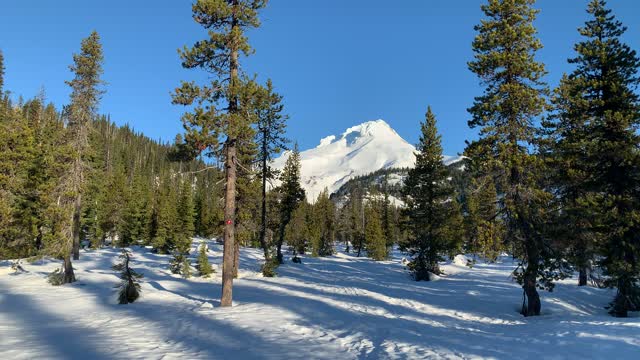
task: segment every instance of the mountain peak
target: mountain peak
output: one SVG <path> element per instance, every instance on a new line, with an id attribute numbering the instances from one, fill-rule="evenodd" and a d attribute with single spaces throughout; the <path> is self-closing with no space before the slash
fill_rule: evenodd
<path id="1" fill-rule="evenodd" d="M 384 120 L 378 119 L 350 127 L 341 134 L 327 136 L 321 139 L 317 147 L 301 152 L 301 177 L 302 185 L 307 192 L 307 200 L 314 201 L 321 191 L 326 188 L 332 193 L 349 180 L 354 177 L 367 174 L 380 169 L 394 167 L 411 167 L 415 164 L 414 148 L 395 132 Z M 283 168 L 286 159 L 291 153 L 287 152 L 273 162 L 273 166 L 278 169 Z"/>
<path id="2" fill-rule="evenodd" d="M 325 187 L 332 194 L 349 180 L 355 177 L 368 174 L 381 169 L 413 167 L 415 163 L 415 148 L 401 137 L 385 120 L 378 119 L 350 127 L 341 134 L 327 136 L 321 139 L 318 146 L 301 152 L 301 184 L 307 193 L 307 199 L 313 202 Z M 290 152 L 285 152 L 282 156 L 274 160 L 273 165 L 275 169 L 282 169 Z M 452 157 L 445 157 L 445 163 Z"/>

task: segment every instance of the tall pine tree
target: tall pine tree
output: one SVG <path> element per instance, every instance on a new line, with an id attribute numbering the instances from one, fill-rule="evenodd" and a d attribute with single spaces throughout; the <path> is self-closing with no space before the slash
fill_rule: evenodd
<path id="1" fill-rule="evenodd" d="M 335 214 L 335 206 L 329 197 L 328 189 L 325 188 L 319 195 L 313 207 L 313 222 L 311 242 L 314 256 L 329 256 L 333 254 L 334 250 L 333 245 L 335 238 L 336 223 Z"/>
<path id="2" fill-rule="evenodd" d="M 65 107 L 64 114 L 67 123 L 68 135 L 68 143 L 72 151 L 72 158 L 66 174 L 63 176 L 62 185 L 64 189 L 59 202 L 63 210 L 70 212 L 69 229 L 64 231 L 65 236 L 68 236 L 67 244 L 61 247 L 68 249 L 69 254 L 63 253 L 64 267 L 64 275 L 63 284 L 75 281 L 71 259 L 72 254 L 74 259 L 79 259 L 79 252 L 81 227 L 82 197 L 85 187 L 85 180 L 87 164 L 86 155 L 89 143 L 89 135 L 92 122 L 95 118 L 97 112 L 99 100 L 103 93 L 101 87 L 103 83 L 100 77 L 102 73 L 103 52 L 98 33 L 94 31 L 81 42 L 81 51 L 73 56 L 74 64 L 69 67 L 74 74 L 74 79 L 66 82 L 71 87 L 70 104 Z"/>
<path id="3" fill-rule="evenodd" d="M 252 53 L 245 31 L 259 26 L 258 11 L 266 5 L 266 0 L 198 0 L 192 5 L 193 19 L 207 30 L 209 36 L 205 39 L 197 42 L 190 48 L 186 47 L 180 51 L 183 67 L 190 69 L 199 68 L 216 76 L 208 85 L 199 86 L 192 82 L 183 82 L 172 97 L 174 103 L 193 107 L 183 117 L 184 126 L 187 131 L 186 140 L 200 150 L 207 148 L 222 156 L 225 166 L 224 243 L 223 268 L 222 275 L 223 280 L 221 306 L 231 306 L 234 266 L 236 201 L 237 161 L 238 139 L 251 130 L 250 120 L 241 107 L 239 99 L 244 91 L 245 83 L 241 75 L 239 57 Z"/>
<path id="4" fill-rule="evenodd" d="M 537 38 L 533 22 L 538 11 L 532 8 L 535 0 L 489 0 L 488 4 L 481 6 L 487 18 L 474 28 L 478 33 L 473 42 L 474 61 L 469 62 L 469 69 L 477 75 L 486 87 L 482 96 L 476 97 L 473 105 L 469 110 L 472 116 L 468 126 L 480 129 L 480 139 L 471 144 L 474 161 L 480 164 L 482 173 L 495 179 L 496 186 L 501 192 L 496 216 L 503 217 L 506 228 L 506 241 L 512 244 L 517 256 L 523 260 L 514 274 L 523 287 L 526 299 L 521 310 L 524 316 L 540 315 L 541 303 L 537 289 L 539 285 L 551 289 L 555 275 L 551 260 L 555 258 L 548 243 L 547 228 L 551 195 L 541 188 L 539 176 L 545 172 L 539 157 L 532 153 L 532 148 L 538 143 L 534 121 L 546 108 L 547 85 L 541 80 L 546 73 L 543 65 L 535 60 L 535 54 L 542 46 Z"/>
<path id="5" fill-rule="evenodd" d="M 387 246 L 386 242 L 380 214 L 376 206 L 369 204 L 365 210 L 366 221 L 365 230 L 365 238 L 367 249 L 367 253 L 370 258 L 377 261 L 383 260 L 387 258 Z"/>
<path id="6" fill-rule="evenodd" d="M 275 154 L 279 154 L 286 146 L 288 141 L 284 136 L 286 128 L 287 115 L 282 114 L 284 107 L 282 103 L 282 96 L 274 92 L 271 80 L 268 80 L 265 88 L 261 90 L 257 97 L 256 106 L 257 124 L 256 139 L 259 149 L 258 153 L 259 169 L 261 180 L 261 219 L 259 239 L 264 252 L 265 260 L 269 261 L 270 253 L 267 238 L 267 183 L 275 178 L 275 173 L 270 164 Z"/>
<path id="7" fill-rule="evenodd" d="M 584 39 L 575 45 L 576 57 L 568 61 L 577 68 L 562 79 L 554 101 L 556 111 L 548 126 L 551 137 L 551 156 L 562 170 L 557 177 L 559 192 L 566 210 L 563 220 L 564 227 L 573 231 L 570 243 L 577 263 L 581 271 L 580 284 L 586 284 L 586 268 L 598 247 L 603 257 L 601 263 L 609 277 L 607 284 L 618 289 L 610 311 L 615 316 L 626 317 L 629 311 L 640 310 L 640 220 L 640 197 L 638 185 L 640 181 L 640 137 L 637 132 L 640 126 L 640 98 L 635 91 L 640 83 L 638 72 L 640 61 L 635 51 L 620 40 L 626 29 L 613 15 L 603 0 L 594 0 L 589 3 L 587 11 L 591 17 L 579 31 Z"/>
<path id="8" fill-rule="evenodd" d="M 431 274 L 440 274 L 439 261 L 443 260 L 443 255 L 448 253 L 458 239 L 453 238 L 449 222 L 454 215 L 454 190 L 448 179 L 448 173 L 443 161 L 441 138 L 437 132 L 435 116 L 429 106 L 426 115 L 426 119 L 421 125 L 421 135 L 417 146 L 416 159 L 416 166 L 410 170 L 406 179 L 403 191 L 406 206 L 405 213 L 408 218 L 408 225 L 410 232 L 410 237 L 402 247 L 412 258 L 408 266 L 416 281 L 431 280 Z"/>
<path id="9" fill-rule="evenodd" d="M 300 183 L 300 173 L 301 169 L 300 158 L 300 153 L 296 143 L 286 161 L 280 177 L 281 183 L 278 190 L 281 194 L 280 209 L 280 223 L 277 236 L 276 245 L 276 255 L 279 263 L 283 263 L 282 247 L 285 237 L 285 230 L 291 219 L 294 212 L 298 206 L 305 198 L 305 192 Z"/>

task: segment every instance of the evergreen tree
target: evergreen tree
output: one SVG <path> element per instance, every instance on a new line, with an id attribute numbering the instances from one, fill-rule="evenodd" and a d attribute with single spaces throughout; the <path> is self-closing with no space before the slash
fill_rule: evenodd
<path id="1" fill-rule="evenodd" d="M 257 12 L 266 5 L 266 0 L 197 0 L 192 7 L 194 20 L 208 31 L 208 38 L 180 51 L 183 67 L 190 69 L 199 68 L 216 75 L 218 79 L 205 86 L 198 86 L 193 82 L 185 82 L 177 89 L 173 99 L 174 103 L 187 106 L 195 104 L 194 109 L 183 116 L 183 122 L 187 133 L 186 140 L 201 149 L 207 148 L 222 155 L 225 164 L 226 186 L 225 194 L 223 280 L 221 306 L 232 306 L 232 293 L 235 243 L 236 191 L 238 138 L 251 131 L 250 120 L 241 108 L 239 100 L 245 88 L 244 81 L 240 73 L 239 55 L 243 54 L 248 55 L 251 51 L 245 31 L 259 26 Z M 227 136 L 221 145 L 218 139 L 222 136 Z"/>
<path id="2" fill-rule="evenodd" d="M 149 220 L 149 214 L 147 209 L 151 207 L 149 196 L 149 190 L 144 178 L 140 175 L 134 175 L 133 185 L 129 186 L 126 204 L 123 216 L 122 233 L 122 238 L 121 242 L 122 246 L 127 246 L 144 238 L 146 234 L 146 230 Z"/>
<path id="3" fill-rule="evenodd" d="M 257 122 L 256 141 L 259 146 L 258 157 L 262 191 L 261 215 L 261 219 L 259 239 L 264 252 L 265 259 L 268 263 L 270 255 L 269 247 L 267 241 L 267 183 L 274 179 L 275 173 L 270 164 L 275 154 L 279 154 L 286 146 L 288 141 L 284 136 L 286 129 L 286 122 L 289 116 L 281 114 L 284 108 L 282 101 L 282 96 L 274 92 L 270 78 L 265 87 L 256 98 L 256 112 Z"/>
<path id="4" fill-rule="evenodd" d="M 92 122 L 96 115 L 100 98 L 104 92 L 101 88 L 104 82 L 100 78 L 102 71 L 103 53 L 99 35 L 94 30 L 88 38 L 82 40 L 80 54 L 74 54 L 74 64 L 69 67 L 74 74 L 74 79 L 66 82 L 71 88 L 70 105 L 65 108 L 65 113 L 69 135 L 69 140 L 74 152 L 72 165 L 67 179 L 69 188 L 74 197 L 72 224 L 72 248 L 74 261 L 79 259 L 80 234 L 81 230 L 82 195 L 85 187 L 85 180 L 87 163 L 85 157 L 89 143 L 89 134 Z"/>
<path id="5" fill-rule="evenodd" d="M 300 154 L 296 143 L 293 150 L 287 159 L 280 178 L 281 184 L 278 190 L 281 194 L 280 209 L 280 223 L 278 231 L 278 237 L 276 243 L 276 254 L 279 263 L 283 263 L 283 255 L 281 249 L 284 242 L 286 227 L 290 221 L 293 213 L 298 206 L 305 198 L 305 192 L 300 183 Z"/>
<path id="6" fill-rule="evenodd" d="M 448 249 L 448 255 L 451 259 L 456 255 L 462 252 L 466 235 L 464 227 L 464 220 L 462 206 L 459 193 L 458 195 L 454 189 L 454 195 L 452 200 L 448 203 L 450 214 L 446 230 L 446 236 L 451 239 L 451 243 Z"/>
<path id="7" fill-rule="evenodd" d="M 20 108 L 13 108 L 11 104 L 7 99 L 0 110 L 0 159 L 0 254 L 4 257 L 25 255 L 25 239 L 29 238 L 30 229 L 19 229 L 15 218 L 23 198 L 22 189 L 28 186 L 28 172 L 25 171 L 34 158 L 31 150 L 33 146 L 33 133 Z"/>
<path id="8" fill-rule="evenodd" d="M 175 234 L 175 247 L 173 251 L 174 257 L 172 264 L 172 270 L 174 273 L 181 274 L 186 278 L 190 278 L 190 265 L 188 257 L 192 242 L 192 238 L 195 230 L 194 221 L 194 211 L 192 195 L 192 182 L 187 178 L 181 181 L 182 185 L 176 211 L 177 215 L 175 223 L 176 227 L 174 230 Z"/>
<path id="9" fill-rule="evenodd" d="M 355 188 L 350 192 L 348 201 L 345 206 L 348 210 L 348 221 L 350 225 L 350 233 L 349 238 L 357 257 L 360 257 L 365 244 L 365 229 L 364 198 L 363 189 Z"/>
<path id="10" fill-rule="evenodd" d="M 118 300 L 119 304 L 127 304 L 135 302 L 139 298 L 141 289 L 139 282 L 143 275 L 130 268 L 131 252 L 124 247 L 119 258 L 122 259 L 122 262 L 113 266 L 113 270 L 121 272 L 120 273 L 121 284 L 117 286 L 119 289 Z"/>
<path id="11" fill-rule="evenodd" d="M 197 177 L 197 186 L 195 194 L 195 233 L 200 236 L 208 238 L 220 233 L 223 216 L 222 207 L 219 200 L 222 194 L 222 189 L 217 185 L 220 180 L 221 172 L 217 171 L 207 171 Z"/>
<path id="12" fill-rule="evenodd" d="M 498 198 L 496 187 L 492 179 L 488 175 L 481 178 L 472 178 L 470 188 L 466 198 L 467 213 L 464 222 L 467 238 L 467 243 L 464 250 L 471 253 L 478 254 L 490 261 L 495 261 L 504 249 L 502 233 L 503 233 L 503 227 L 499 219 L 496 215 L 498 212 L 497 208 Z"/>
<path id="13" fill-rule="evenodd" d="M 291 246 L 296 254 L 304 254 L 309 245 L 310 220 L 309 209 L 309 205 L 303 200 L 297 207 L 292 214 L 290 222 L 287 225 L 285 229 L 285 242 L 290 246 Z"/>
<path id="14" fill-rule="evenodd" d="M 379 261 L 387 258 L 387 245 L 386 243 L 380 215 L 375 206 L 370 205 L 366 207 L 365 213 L 366 219 L 365 234 L 365 238 L 368 256 L 374 260 Z"/>
<path id="15" fill-rule="evenodd" d="M 194 209 L 192 193 L 192 180 L 188 178 L 182 180 L 182 187 L 177 209 L 178 215 L 178 224 L 181 238 L 180 242 L 182 247 L 187 253 L 190 246 L 195 229 L 194 222 Z M 188 244 L 188 246 L 184 245 Z"/>
<path id="16" fill-rule="evenodd" d="M 425 121 L 421 123 L 421 134 L 417 148 L 415 168 L 410 169 L 404 185 L 403 193 L 406 205 L 405 212 L 408 218 L 408 226 L 410 230 L 410 237 L 402 247 L 412 258 L 408 266 L 416 281 L 431 280 L 431 274 L 440 274 L 439 262 L 443 260 L 443 254 L 450 252 L 459 239 L 455 238 L 452 234 L 450 222 L 455 215 L 455 209 L 452 205 L 455 201 L 453 188 L 448 180 L 448 173 L 443 161 L 441 138 L 437 132 L 435 116 L 429 107 L 427 111 Z"/>
<path id="17" fill-rule="evenodd" d="M 393 245 L 397 242 L 396 229 L 396 224 L 393 218 L 393 211 L 392 206 L 389 199 L 388 180 L 388 174 L 385 174 L 383 180 L 383 187 L 382 216 L 382 224 L 383 232 L 385 239 L 386 245 L 389 252 L 393 247 Z"/>
<path id="18" fill-rule="evenodd" d="M 260 179 L 255 174 L 250 171 L 253 167 L 254 157 L 255 153 L 248 154 L 245 150 L 248 148 L 244 147 L 239 149 L 239 153 L 241 154 L 239 164 L 243 164 L 238 173 L 239 175 L 237 185 L 235 233 L 234 264 L 233 269 L 234 278 L 238 276 L 239 256 L 240 246 L 248 246 L 259 240 L 260 222 L 256 215 L 260 213 Z"/>
<path id="19" fill-rule="evenodd" d="M 199 249 L 198 262 L 198 270 L 201 277 L 206 278 L 210 277 L 213 271 L 208 259 L 207 250 L 207 246 L 205 242 L 201 242 Z"/>
<path id="20" fill-rule="evenodd" d="M 584 39 L 575 45 L 576 57 L 568 61 L 577 68 L 562 80 L 555 97 L 555 116 L 547 125 L 551 140 L 551 156 L 561 170 L 557 179 L 559 194 L 567 210 L 561 220 L 564 228 L 573 231 L 571 242 L 577 265 L 581 271 L 580 284 L 586 284 L 586 269 L 597 247 L 603 256 L 601 263 L 609 277 L 607 285 L 617 287 L 617 294 L 609 310 L 614 316 L 626 317 L 629 311 L 640 310 L 640 241 L 637 235 L 640 231 L 640 198 L 637 185 L 640 181 L 640 137 L 637 131 L 640 126 L 640 99 L 635 90 L 640 83 L 638 72 L 640 61 L 635 51 L 620 40 L 626 29 L 611 13 L 604 0 L 591 0 L 587 10 L 591 17 L 579 31 Z"/>
<path id="21" fill-rule="evenodd" d="M 334 251 L 333 244 L 335 240 L 335 206 L 329 197 L 328 190 L 325 188 L 319 195 L 316 202 L 313 207 L 313 219 L 314 225 L 311 231 L 311 243 L 314 256 L 328 256 L 332 255 Z"/>
<path id="22" fill-rule="evenodd" d="M 480 139 L 470 144 L 475 161 L 481 164 L 481 172 L 494 178 L 501 193 L 497 216 L 502 216 L 506 227 L 505 240 L 512 245 L 516 255 L 522 259 L 521 265 L 513 274 L 522 285 L 526 296 L 522 311 L 524 316 L 540 315 L 541 303 L 537 290 L 538 286 L 551 289 L 557 274 L 554 259 L 562 259 L 553 252 L 549 242 L 546 224 L 549 218 L 551 195 L 542 189 L 539 178 L 545 173 L 542 162 L 531 150 L 539 141 L 533 121 L 545 110 L 548 90 L 542 79 L 546 72 L 543 65 L 535 60 L 535 54 L 542 46 L 537 38 L 533 22 L 538 11 L 532 8 L 534 0 L 491 0 L 481 8 L 487 17 L 474 29 L 479 33 L 473 41 L 474 61 L 469 62 L 469 69 L 477 75 L 486 87 L 482 96 L 476 97 L 473 105 L 469 110 L 472 116 L 468 126 L 480 129 Z"/>
<path id="23" fill-rule="evenodd" d="M 157 198 L 154 210 L 154 230 L 152 236 L 152 244 L 155 250 L 162 254 L 168 254 L 175 249 L 176 227 L 178 215 L 176 208 L 177 199 L 175 195 L 175 191 L 171 185 L 171 181 L 168 175 L 165 175 L 161 186 L 158 190 Z"/>
<path id="24" fill-rule="evenodd" d="M 107 177 L 106 182 L 99 195 L 99 201 L 100 205 L 97 210 L 99 219 L 100 235 L 102 241 L 109 240 L 113 246 L 127 246 L 130 239 L 125 239 L 122 235 L 122 230 L 125 223 L 124 218 L 124 214 L 127 209 L 122 207 L 126 202 L 126 191 L 127 191 L 125 170 L 123 164 L 119 162 L 112 166 L 111 171 L 107 173 Z"/>

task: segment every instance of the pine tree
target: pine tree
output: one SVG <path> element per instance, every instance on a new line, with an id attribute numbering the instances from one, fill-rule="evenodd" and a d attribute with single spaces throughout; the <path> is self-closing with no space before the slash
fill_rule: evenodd
<path id="1" fill-rule="evenodd" d="M 127 304 L 135 302 L 139 298 L 141 289 L 139 282 L 143 275 L 130 268 L 131 252 L 124 247 L 120 256 L 119 257 L 122 261 L 122 262 L 113 266 L 113 270 L 120 272 L 121 283 L 115 287 L 119 289 L 118 300 L 119 304 Z"/>
<path id="2" fill-rule="evenodd" d="M 447 255 L 451 258 L 462 252 L 466 235 L 464 227 L 464 220 L 461 199 L 460 201 L 460 196 L 454 189 L 454 196 L 450 202 L 448 202 L 450 214 L 447 225 L 446 232 L 446 237 L 452 240 L 449 246 Z"/>
<path id="3" fill-rule="evenodd" d="M 257 129 L 256 134 L 256 141 L 259 146 L 258 157 L 262 189 L 261 200 L 261 219 L 259 239 L 264 252 L 265 260 L 269 261 L 270 253 L 267 241 L 267 183 L 274 179 L 276 174 L 270 165 L 274 155 L 279 153 L 286 148 L 287 140 L 284 136 L 286 129 L 286 123 L 288 116 L 282 114 L 284 107 L 282 103 L 282 96 L 274 92 L 273 85 L 269 78 L 265 88 L 261 90 L 256 98 Z"/>
<path id="4" fill-rule="evenodd" d="M 389 252 L 393 247 L 396 242 L 396 228 L 395 223 L 393 218 L 392 209 L 389 198 L 388 181 L 388 174 L 385 174 L 383 180 L 382 188 L 383 192 L 382 211 L 382 218 L 381 218 L 384 237 L 385 237 L 386 246 Z"/>
<path id="5" fill-rule="evenodd" d="M 15 220 L 15 215 L 21 213 L 19 209 L 24 200 L 24 190 L 29 184 L 28 164 L 33 162 L 33 133 L 21 109 L 13 108 L 8 98 L 2 105 L 0 112 L 0 155 L 0 253 L 5 259 L 9 256 L 16 257 L 26 255 L 23 247 L 31 229 L 19 228 Z"/>
<path id="6" fill-rule="evenodd" d="M 480 139 L 470 144 L 475 161 L 481 164 L 481 173 L 493 177 L 501 193 L 497 216 L 502 216 L 506 227 L 505 240 L 512 245 L 516 255 L 522 259 L 521 265 L 513 274 L 522 285 L 526 296 L 521 313 L 526 316 L 539 315 L 541 307 L 537 286 L 552 289 L 554 280 L 559 274 L 555 271 L 557 263 L 552 259 L 562 259 L 550 247 L 546 225 L 549 218 L 551 195 L 542 189 L 540 177 L 546 172 L 539 157 L 532 153 L 532 148 L 539 142 L 533 120 L 542 114 L 547 105 L 545 100 L 548 90 L 542 79 L 546 72 L 543 65 L 535 60 L 535 54 L 542 46 L 537 38 L 533 22 L 538 11 L 532 8 L 534 0 L 491 0 L 481 8 L 487 17 L 474 29 L 479 33 L 473 41 L 474 61 L 469 62 L 469 69 L 477 75 L 486 87 L 482 96 L 477 97 L 469 111 L 473 117 L 469 122 L 470 128 L 480 128 Z"/>
<path id="7" fill-rule="evenodd" d="M 251 145 L 256 145 L 252 143 L 246 143 L 244 147 L 239 147 L 239 159 L 238 163 L 242 165 L 238 172 L 236 207 L 235 236 L 234 261 L 233 272 L 235 279 L 238 275 L 239 259 L 240 246 L 250 246 L 255 242 L 259 241 L 260 222 L 256 215 L 260 213 L 260 206 L 261 202 L 260 193 L 260 187 L 261 181 L 252 171 L 255 160 L 255 152 Z"/>
<path id="8" fill-rule="evenodd" d="M 206 278 L 210 277 L 213 271 L 208 259 L 207 250 L 207 246 L 205 242 L 201 242 L 199 249 L 198 264 L 198 270 L 201 277 Z"/>
<path id="9" fill-rule="evenodd" d="M 238 138 L 251 131 L 250 122 L 240 105 L 239 99 L 245 89 L 245 82 L 241 76 L 239 58 L 240 54 L 249 55 L 251 51 L 245 31 L 259 26 L 258 11 L 266 5 L 266 0 L 197 0 L 192 7 L 194 20 L 208 30 L 209 38 L 197 42 L 190 48 L 185 48 L 180 51 L 183 67 L 190 69 L 199 68 L 215 75 L 219 78 L 204 86 L 198 86 L 192 82 L 185 82 L 177 89 L 173 98 L 174 103 L 188 106 L 196 103 L 194 109 L 183 116 L 183 122 L 187 133 L 186 140 L 200 149 L 207 148 L 222 155 L 225 164 L 226 184 L 225 196 L 223 278 L 221 306 L 232 306 L 232 294 L 235 240 L 236 187 Z M 227 136 L 222 145 L 218 139 L 222 136 Z"/>
<path id="10" fill-rule="evenodd" d="M 498 198 L 496 187 L 491 177 L 486 176 L 482 177 L 474 177 L 471 181 L 470 188 L 466 197 L 466 202 L 467 212 L 464 221 L 464 225 L 466 230 L 467 242 L 464 250 L 470 253 L 479 254 L 486 259 L 490 261 L 495 261 L 504 249 L 502 233 L 503 233 L 503 227 L 499 219 L 496 215 L 498 212 L 497 208 Z M 472 168 L 467 171 L 474 171 Z"/>
<path id="11" fill-rule="evenodd" d="M 305 192 L 300 183 L 300 154 L 296 143 L 293 149 L 286 161 L 280 178 L 281 184 L 278 190 L 281 194 L 280 209 L 280 223 L 278 231 L 278 237 L 276 243 L 276 254 L 279 263 L 283 263 L 283 255 L 281 249 L 284 242 L 286 228 L 291 219 L 293 213 L 298 206 L 305 198 Z"/>
<path id="12" fill-rule="evenodd" d="M 219 200 L 222 194 L 222 189 L 217 185 L 220 180 L 220 172 L 214 172 L 208 171 L 197 176 L 197 185 L 195 196 L 195 233 L 201 237 L 209 238 L 221 232 L 221 225 L 223 221 L 223 216 L 222 207 Z"/>
<path id="13" fill-rule="evenodd" d="M 638 72 L 640 61 L 635 51 L 620 40 L 626 29 L 611 13 L 604 0 L 591 0 L 587 10 L 591 17 L 579 31 L 584 39 L 575 45 L 576 57 L 568 61 L 577 67 L 571 74 L 564 76 L 556 92 L 554 117 L 547 125 L 551 140 L 551 157 L 562 171 L 557 175 L 558 191 L 567 210 L 561 220 L 565 229 L 573 231 L 571 242 L 577 266 L 581 269 L 580 284 L 586 284 L 586 268 L 598 247 L 603 256 L 601 264 L 609 278 L 606 285 L 618 287 L 610 312 L 615 316 L 626 317 L 629 311 L 640 310 L 640 242 L 637 235 L 640 231 L 640 205 L 637 185 L 640 181 L 640 137 L 637 131 L 640 126 L 640 99 L 635 90 L 640 83 Z"/>
<path id="14" fill-rule="evenodd" d="M 175 241 L 174 258 L 172 264 L 172 269 L 174 273 L 182 274 L 186 278 L 190 277 L 190 265 L 188 257 L 191 246 L 195 228 L 194 225 L 194 210 L 192 198 L 192 184 L 190 179 L 183 179 L 181 188 L 179 201 L 177 205 L 177 213 L 175 233 Z"/>
<path id="15" fill-rule="evenodd" d="M 126 204 L 126 195 L 127 187 L 124 166 L 120 161 L 112 166 L 111 170 L 106 174 L 107 178 L 99 196 L 99 201 L 100 205 L 97 210 L 99 220 L 100 234 L 103 240 L 109 238 L 113 246 L 119 246 L 123 247 L 128 245 L 129 239 L 123 238 L 123 227 L 125 224 L 125 214 L 126 208 L 123 208 L 123 204 Z"/>
<path id="16" fill-rule="evenodd" d="M 121 243 L 124 247 L 139 241 L 145 237 L 146 229 L 150 220 L 147 210 L 150 206 L 149 191 L 144 179 L 139 173 L 134 176 L 133 184 L 129 187 L 123 217 L 123 221 L 121 233 L 122 237 Z"/>
<path id="17" fill-rule="evenodd" d="M 297 207 L 292 214 L 290 222 L 287 225 L 285 229 L 285 242 L 294 249 L 295 254 L 304 254 L 309 245 L 309 231 L 310 233 L 309 224 L 309 205 L 303 200 Z"/>
<path id="18" fill-rule="evenodd" d="M 379 212 L 373 204 L 366 207 L 365 214 L 366 218 L 365 233 L 365 238 L 367 249 L 367 253 L 370 258 L 377 261 L 383 260 L 387 258 L 387 246 L 384 235 Z"/>
<path id="19" fill-rule="evenodd" d="M 195 228 L 194 223 L 194 209 L 192 193 L 192 183 L 191 179 L 182 179 L 182 187 L 180 195 L 180 200 L 177 207 L 178 217 L 178 224 L 180 231 L 180 236 L 185 240 L 181 242 L 184 250 L 188 252 L 188 248 L 190 248 L 192 238 L 194 235 Z M 183 245 L 188 244 L 188 247 Z"/>
<path id="20" fill-rule="evenodd" d="M 67 181 L 70 190 L 74 195 L 72 225 L 72 248 L 74 261 L 79 259 L 79 251 L 81 226 L 82 196 L 85 186 L 85 180 L 87 163 L 85 157 L 88 148 L 89 134 L 92 122 L 95 119 L 100 99 L 104 92 L 101 88 L 104 82 L 99 78 L 102 74 L 103 51 L 98 33 L 93 31 L 88 38 L 82 40 L 80 53 L 73 56 L 75 63 L 69 67 L 75 76 L 73 80 L 65 82 L 71 87 L 70 105 L 65 108 L 65 115 L 69 132 L 69 140 L 74 152 L 74 158 Z"/>
<path id="21" fill-rule="evenodd" d="M 437 132 L 435 116 L 429 107 L 426 114 L 426 119 L 421 125 L 421 135 L 416 150 L 416 166 L 408 172 L 403 191 L 406 206 L 405 213 L 408 218 L 408 226 L 410 230 L 410 237 L 403 246 L 403 250 L 413 257 L 408 266 L 416 281 L 431 280 L 431 274 L 440 274 L 439 262 L 443 260 L 443 254 L 450 252 L 458 240 L 452 234 L 450 223 L 455 214 L 453 205 L 454 199 L 454 190 L 448 179 L 448 173 L 443 161 L 441 138 Z"/>
<path id="22" fill-rule="evenodd" d="M 364 228 L 365 224 L 364 203 L 364 198 L 363 189 L 357 188 L 353 188 L 349 195 L 349 198 L 345 207 L 348 214 L 347 216 L 350 230 L 349 233 L 349 240 L 352 245 L 357 257 L 360 257 L 365 244 L 365 239 Z"/>
<path id="23" fill-rule="evenodd" d="M 328 189 L 325 188 L 319 195 L 313 207 L 313 221 L 315 226 L 312 230 L 312 241 L 313 254 L 316 256 L 331 256 L 334 252 L 333 246 L 335 239 L 335 230 L 336 226 L 335 211 L 335 206 L 329 197 Z"/>

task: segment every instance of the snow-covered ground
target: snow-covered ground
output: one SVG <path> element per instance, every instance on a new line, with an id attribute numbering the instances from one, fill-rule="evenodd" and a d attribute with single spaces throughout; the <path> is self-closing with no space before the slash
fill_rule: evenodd
<path id="1" fill-rule="evenodd" d="M 414 282 L 408 277 L 399 255 L 390 261 L 378 262 L 341 253 L 330 258 L 304 258 L 302 264 L 287 263 L 281 267 L 277 278 L 264 278 L 259 275 L 260 250 L 242 249 L 240 278 L 234 284 L 235 307 L 219 309 L 220 271 L 211 279 L 183 279 L 167 271 L 169 256 L 152 254 L 145 248 L 134 248 L 133 268 L 144 274 L 141 300 L 131 305 L 117 305 L 115 285 L 120 281 L 110 267 L 117 259 L 118 249 L 107 249 L 82 252 L 80 261 L 74 262 L 78 283 L 60 287 L 48 286 L 45 276 L 59 264 L 47 260 L 25 265 L 26 273 L 9 274 L 6 263 L 0 265 L 0 359 L 132 359 L 352 359 L 492 358 L 583 359 L 587 358 L 638 359 L 640 355 L 640 318 L 616 319 L 607 315 L 604 307 L 612 296 L 612 291 L 575 286 L 575 279 L 561 282 L 553 293 L 543 293 L 543 316 L 523 319 L 518 313 L 523 291 L 508 277 L 514 266 L 507 258 L 496 264 L 479 264 L 470 270 L 459 261 L 444 265 L 446 275 L 434 282 Z M 211 243 L 210 260 L 218 267 L 221 260 L 221 246 Z"/>

